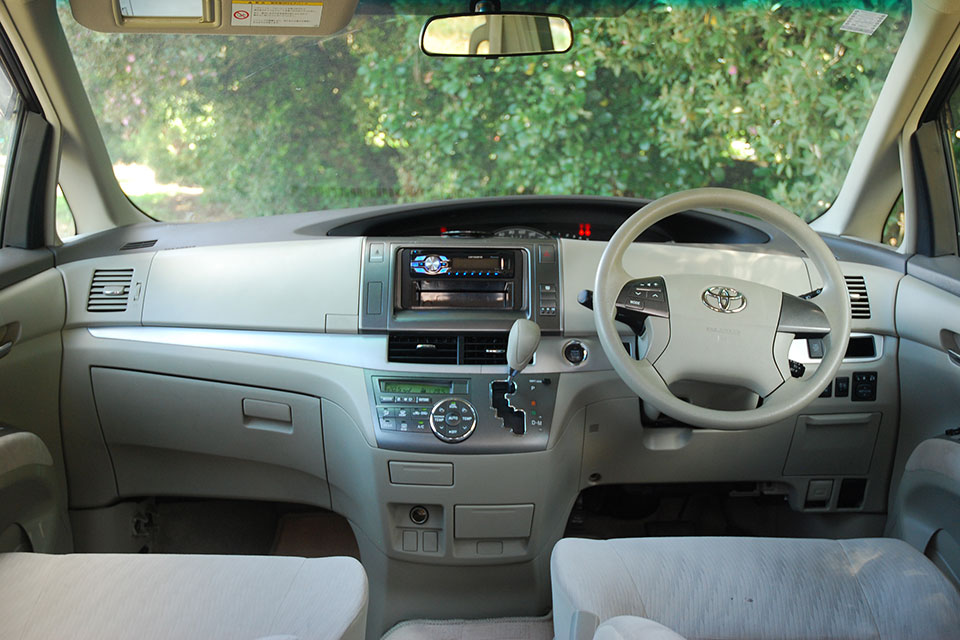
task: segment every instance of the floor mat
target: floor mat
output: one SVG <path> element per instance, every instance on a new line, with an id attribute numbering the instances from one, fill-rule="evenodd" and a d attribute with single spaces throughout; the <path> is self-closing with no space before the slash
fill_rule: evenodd
<path id="1" fill-rule="evenodd" d="M 552 640 L 553 636 L 552 615 L 542 617 L 524 617 L 471 620 L 412 620 L 397 624 L 384 635 L 382 640 Z"/>

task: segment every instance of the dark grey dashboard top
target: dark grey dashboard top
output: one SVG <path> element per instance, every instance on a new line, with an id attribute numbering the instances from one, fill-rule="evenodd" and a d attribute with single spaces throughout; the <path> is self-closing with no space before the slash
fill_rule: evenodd
<path id="1" fill-rule="evenodd" d="M 76 239 L 54 250 L 57 264 L 136 251 L 158 251 L 191 247 L 301 240 L 331 236 L 353 236 L 440 237 L 441 227 L 490 233 L 501 227 L 526 227 L 552 229 L 580 222 L 590 222 L 595 230 L 591 240 L 605 240 L 620 223 L 649 201 L 639 199 L 585 196 L 514 196 L 454 200 L 300 213 L 201 224 L 150 222 L 112 229 Z M 727 212 L 706 210 L 682 213 L 657 225 L 640 242 L 669 242 L 704 246 L 721 245 L 743 251 L 798 255 L 798 250 L 779 230 L 752 218 Z M 880 245 L 836 236 L 824 236 L 839 259 L 878 265 L 905 273 L 905 257 Z"/>

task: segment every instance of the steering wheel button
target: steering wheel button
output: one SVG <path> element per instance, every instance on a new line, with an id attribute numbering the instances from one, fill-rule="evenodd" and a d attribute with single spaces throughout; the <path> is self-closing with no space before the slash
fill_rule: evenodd
<path id="1" fill-rule="evenodd" d="M 809 358 L 822 359 L 824 355 L 824 344 L 822 339 L 808 339 L 807 341 L 808 351 Z"/>

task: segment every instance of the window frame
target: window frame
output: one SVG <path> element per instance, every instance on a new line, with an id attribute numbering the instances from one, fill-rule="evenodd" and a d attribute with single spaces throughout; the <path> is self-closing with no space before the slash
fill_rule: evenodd
<path id="1" fill-rule="evenodd" d="M 0 28 L 0 72 L 5 74 L 19 98 L 19 111 L 13 137 L 10 146 L 10 152 L 2 181 L 2 193 L 0 193 L 0 250 L 14 243 L 21 245 L 30 240 L 31 230 L 36 229 L 38 223 L 32 217 L 40 215 L 39 223 L 41 236 L 43 228 L 42 211 L 36 212 L 28 208 L 21 213 L 27 217 L 26 221 L 10 211 L 11 192 L 14 187 L 13 176 L 21 155 L 20 148 L 29 113 L 43 117 L 39 101 L 29 81 L 10 40 L 4 29 Z M 11 235 L 27 236 L 11 238 Z"/>
<path id="2" fill-rule="evenodd" d="M 918 251 L 933 256 L 945 254 L 945 250 L 954 255 L 960 255 L 960 185 L 957 172 L 960 165 L 954 153 L 950 126 L 960 124 L 952 122 L 950 99 L 960 94 L 960 50 L 954 56 L 921 115 L 917 131 L 913 137 L 915 142 L 921 129 L 933 122 L 937 128 L 951 204 L 951 220 L 937 219 L 937 213 L 931 205 L 931 192 L 937 189 L 931 185 L 931 172 L 923 170 L 922 152 L 916 154 L 919 164 L 917 168 L 924 197 L 920 198 L 921 212 L 918 221 L 918 237 L 925 240 L 926 247 L 918 247 Z M 952 237 L 948 239 L 942 237 L 948 225 L 952 230 Z"/>

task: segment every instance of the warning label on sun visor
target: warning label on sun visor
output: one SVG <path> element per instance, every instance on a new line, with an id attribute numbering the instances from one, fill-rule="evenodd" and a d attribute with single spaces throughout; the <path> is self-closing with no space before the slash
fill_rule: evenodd
<path id="1" fill-rule="evenodd" d="M 872 35 L 883 22 L 887 18 L 887 14 L 857 9 L 855 9 L 847 18 L 841 26 L 841 30 L 864 34 L 867 35 Z"/>
<path id="2" fill-rule="evenodd" d="M 232 4 L 231 26 L 267 27 L 285 27 L 316 28 L 320 25 L 323 2 L 301 2 L 281 0 L 240 1 L 234 0 Z"/>

